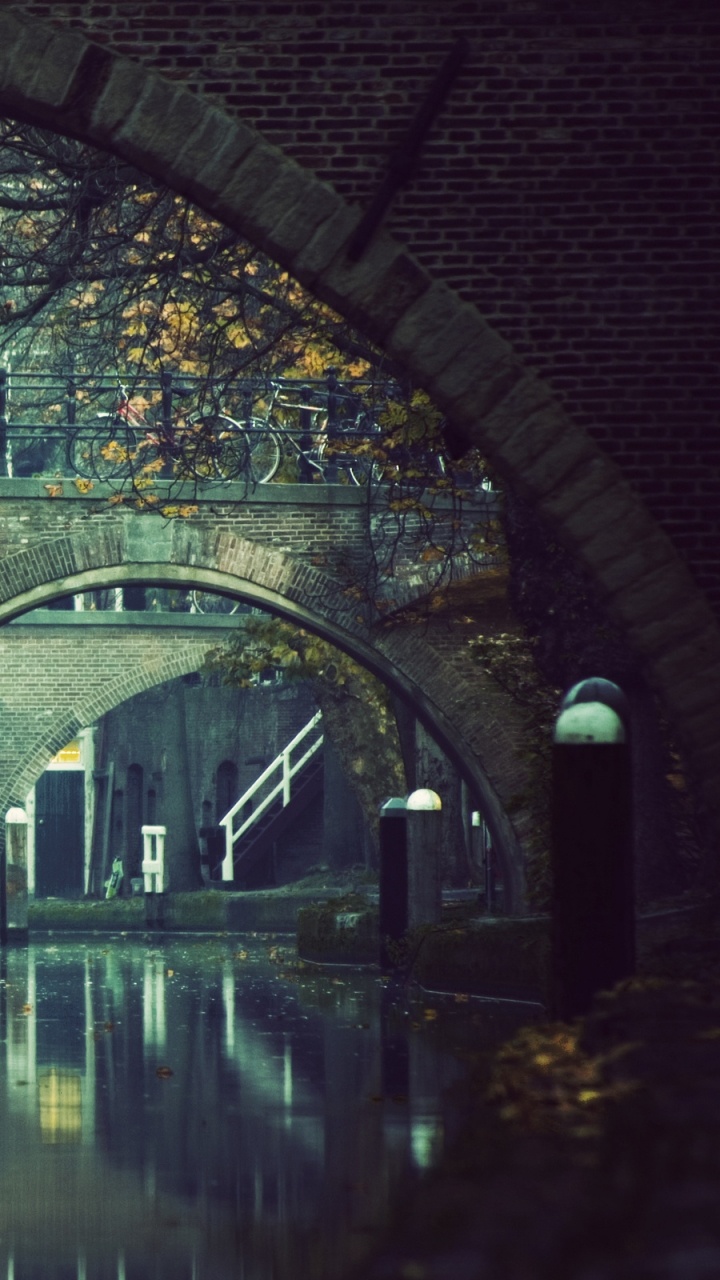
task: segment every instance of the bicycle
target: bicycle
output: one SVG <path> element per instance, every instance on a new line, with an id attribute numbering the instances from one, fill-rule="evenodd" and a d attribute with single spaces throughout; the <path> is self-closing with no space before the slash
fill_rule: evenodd
<path id="1" fill-rule="evenodd" d="M 240 479 L 247 475 L 249 468 L 248 438 L 241 424 L 222 413 L 190 415 L 173 417 L 166 411 L 156 422 L 151 420 L 132 403 L 127 389 L 120 384 L 117 403 L 111 412 L 98 413 L 97 417 L 108 424 L 103 430 L 91 430 L 86 423 L 78 425 L 67 439 L 67 465 L 80 477 L 98 480 L 112 480 L 145 473 L 202 481 Z M 175 395 L 189 394 L 176 388 Z"/>
<path id="2" fill-rule="evenodd" d="M 362 485 L 382 478 L 382 469 L 373 456 L 370 441 L 378 430 L 358 396 L 330 383 L 329 392 L 317 393 L 314 400 L 312 389 L 287 378 L 269 381 L 263 417 L 250 412 L 244 425 L 249 451 L 249 467 L 253 483 L 270 483 L 289 456 L 296 463 L 300 480 L 308 483 L 333 481 L 339 471 L 353 485 Z M 288 425 L 288 421 L 298 421 L 298 427 Z"/>

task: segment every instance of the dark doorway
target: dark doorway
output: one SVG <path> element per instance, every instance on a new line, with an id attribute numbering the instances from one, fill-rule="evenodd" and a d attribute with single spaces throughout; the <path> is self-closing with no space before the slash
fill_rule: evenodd
<path id="1" fill-rule="evenodd" d="M 84 772 L 77 770 L 50 770 L 41 775 L 36 786 L 35 892 L 37 896 L 81 897 L 84 891 Z"/>
<path id="2" fill-rule="evenodd" d="M 220 821 L 235 803 L 238 798 L 238 767 L 233 761 L 225 760 L 219 765 L 216 776 L 216 822 Z"/>
<path id="3" fill-rule="evenodd" d="M 144 787 L 142 766 L 134 764 L 127 769 L 126 788 L 126 822 L 127 856 L 125 873 L 127 877 L 140 876 L 142 857 L 142 836 Z"/>

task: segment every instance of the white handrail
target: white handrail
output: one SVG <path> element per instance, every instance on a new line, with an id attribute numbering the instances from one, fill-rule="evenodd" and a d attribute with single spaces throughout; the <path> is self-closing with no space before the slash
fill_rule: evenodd
<path id="1" fill-rule="evenodd" d="M 222 818 L 219 825 L 225 828 L 225 854 L 222 865 L 222 881 L 232 880 L 234 875 L 234 845 L 259 819 L 278 797 L 282 795 L 283 807 L 288 805 L 292 797 L 292 780 L 319 750 L 323 743 L 322 733 L 295 763 L 291 763 L 291 753 L 312 733 L 322 718 L 319 710 L 265 769 Z M 237 829 L 233 829 L 233 821 L 236 815 L 271 777 L 276 772 L 280 773 L 280 779 Z"/>

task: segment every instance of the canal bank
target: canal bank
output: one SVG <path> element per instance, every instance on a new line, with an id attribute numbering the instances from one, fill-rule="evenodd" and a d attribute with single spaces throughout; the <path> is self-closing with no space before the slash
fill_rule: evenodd
<path id="1" fill-rule="evenodd" d="M 254 932 L 291 934 L 301 960 L 323 966 L 378 966 L 380 955 L 377 891 L 373 884 L 348 886 L 347 879 L 338 877 L 338 883 L 310 881 L 277 889 L 238 892 L 206 891 L 164 894 L 160 910 L 155 903 L 150 922 L 144 896 L 98 900 L 37 899 L 30 904 L 28 914 L 30 935 L 115 933 L 133 935 L 151 932 L 229 934 Z M 548 916 L 508 917 L 481 914 L 475 892 L 444 894 L 441 923 L 413 929 L 393 947 L 396 972 L 406 981 L 412 980 L 426 990 L 521 1002 L 548 1007 L 550 984 L 550 920 Z M 684 938 L 690 931 L 703 928 L 705 908 L 689 905 L 648 911 L 637 918 L 637 944 L 641 966 L 651 962 L 658 949 Z"/>
<path id="2" fill-rule="evenodd" d="M 496 1051 L 468 1053 L 469 1075 L 464 1087 L 463 1125 L 440 1163 L 402 1203 L 372 1262 L 352 1273 L 353 1280 L 558 1280 L 712 1280 L 720 1274 L 720 942 L 717 909 L 709 906 L 692 927 L 645 948 L 635 977 L 598 996 L 587 1016 L 572 1023 L 540 1023 L 525 1026 Z"/>

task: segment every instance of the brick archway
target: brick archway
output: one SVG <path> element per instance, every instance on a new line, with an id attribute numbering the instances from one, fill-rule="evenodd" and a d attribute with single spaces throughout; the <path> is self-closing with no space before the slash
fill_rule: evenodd
<path id="1" fill-rule="evenodd" d="M 140 583 L 219 591 L 248 600 L 315 631 L 366 666 L 413 707 L 418 716 L 471 785 L 491 831 L 500 862 L 509 910 L 523 910 L 525 849 L 532 818 L 515 800 L 527 788 L 527 765 L 523 749 L 526 727 L 518 707 L 494 682 L 473 665 L 464 670 L 432 647 L 416 628 L 381 630 L 366 625 L 333 576 L 280 550 L 207 526 L 179 520 L 163 524 L 156 516 L 129 514 L 99 535 L 92 523 L 70 536 L 44 541 L 0 559 L 0 624 L 63 595 L 110 586 Z M 32 782 L 41 762 L 80 729 L 134 694 L 197 666 L 199 649 L 193 642 L 180 653 L 171 653 L 159 668 L 155 662 L 109 677 L 105 667 L 95 675 L 68 659 L 75 672 L 74 683 L 57 709 L 51 730 L 45 725 L 12 774 L 6 804 L 21 802 L 29 775 Z"/>
<path id="2" fill-rule="evenodd" d="M 553 525 L 589 571 L 610 612 L 623 627 L 676 726 L 707 803 L 720 826 L 720 636 L 713 614 L 674 549 L 615 465 L 563 413 L 544 384 L 528 373 L 511 349 L 474 308 L 431 277 L 403 247 L 381 232 L 358 263 L 349 261 L 345 250 L 360 215 L 335 192 L 265 142 L 254 130 L 142 66 L 93 45 L 73 30 L 54 31 L 4 10 L 0 17 L 0 104 L 9 113 L 112 150 L 189 197 L 281 262 L 296 278 L 375 339 L 424 386 L 447 416 L 456 444 L 475 442 Z"/>

